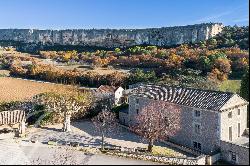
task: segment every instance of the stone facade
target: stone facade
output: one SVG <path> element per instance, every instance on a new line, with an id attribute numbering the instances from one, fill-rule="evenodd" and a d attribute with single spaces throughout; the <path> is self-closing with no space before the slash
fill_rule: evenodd
<path id="1" fill-rule="evenodd" d="M 198 118 L 194 117 L 194 110 L 199 110 L 194 108 L 177 105 L 175 105 L 181 109 L 181 128 L 174 137 L 173 137 L 169 139 L 178 144 L 183 145 L 190 148 L 193 148 L 193 141 L 194 141 L 201 144 L 201 151 L 204 153 L 209 154 L 217 150 L 218 150 L 219 142 L 218 128 L 219 124 L 218 118 L 218 114 L 217 112 L 200 110 L 201 116 Z M 146 106 L 149 101 L 158 102 L 158 101 L 145 98 L 139 98 L 139 102 L 137 105 L 136 101 L 137 97 L 132 95 L 129 98 L 129 123 L 130 125 L 134 125 L 136 123 L 135 118 L 137 115 L 137 109 L 141 110 Z M 194 131 L 194 124 L 199 124 L 201 127 L 201 133 L 197 135 Z"/>
<path id="2" fill-rule="evenodd" d="M 237 95 L 233 95 L 220 110 L 213 110 L 201 109 L 182 105 L 174 104 L 181 109 L 181 125 L 180 129 L 175 136 L 171 137 L 169 140 L 176 143 L 202 152 L 206 154 L 213 154 L 217 152 L 220 148 L 220 141 L 225 140 L 229 141 L 229 133 L 228 128 L 233 125 L 233 132 L 232 134 L 233 140 L 242 136 L 247 127 L 247 106 L 246 101 Z M 151 102 L 160 102 L 157 100 L 155 100 L 144 97 L 140 97 L 136 95 L 129 95 L 129 106 L 128 115 L 121 116 L 124 118 L 128 117 L 128 122 L 126 121 L 129 125 L 136 125 L 136 120 L 135 118 L 146 105 Z M 201 144 L 201 149 L 195 149 L 194 146 L 194 142 Z M 195 125 L 200 125 L 200 133 L 195 132 Z M 200 111 L 200 116 L 198 117 L 195 116 L 195 111 Z M 228 118 L 228 113 L 232 111 L 232 118 Z M 238 123 L 240 123 L 240 129 L 238 134 Z M 240 110 L 240 112 L 237 111 Z"/>
<path id="3" fill-rule="evenodd" d="M 229 162 L 233 164 L 245 165 L 249 165 L 249 147 L 247 147 L 239 145 L 234 144 L 229 142 L 223 141 L 221 141 L 221 158 L 224 160 Z M 236 161 L 232 161 L 232 153 L 235 153 L 235 157 Z"/>
<path id="4" fill-rule="evenodd" d="M 140 45 L 144 44 L 151 45 L 163 46 L 179 44 L 191 42 L 197 42 L 205 40 L 210 38 L 221 32 L 224 26 L 220 23 L 206 23 L 204 24 L 200 24 L 183 26 L 167 27 L 159 28 L 137 29 L 85 29 L 51 30 L 24 29 L 0 29 L 0 41 L 19 41 L 21 42 L 38 44 L 39 43 L 43 45 L 73 45 L 94 46 L 105 47 L 109 48 L 114 47 L 126 47 L 136 45 Z"/>
<path id="5" fill-rule="evenodd" d="M 120 110 L 119 115 L 119 122 L 123 125 L 128 126 L 129 125 L 128 118 L 128 113 L 122 112 Z"/>
<path id="6" fill-rule="evenodd" d="M 224 111 L 220 113 L 221 119 L 221 124 L 220 135 L 220 139 L 226 141 L 230 141 L 229 139 L 229 127 L 233 128 L 232 129 L 232 139 L 231 141 L 233 141 L 239 137 L 243 134 L 247 127 L 247 105 L 243 105 L 243 101 L 240 97 L 235 95 L 235 96 L 231 98 L 228 102 L 222 109 L 224 109 Z M 239 126 L 239 130 L 238 128 Z"/>

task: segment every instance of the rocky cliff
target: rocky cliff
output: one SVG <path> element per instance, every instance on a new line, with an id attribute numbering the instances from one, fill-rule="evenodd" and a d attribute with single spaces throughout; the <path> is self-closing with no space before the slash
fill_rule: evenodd
<path id="1" fill-rule="evenodd" d="M 165 46 L 185 43 L 202 41 L 212 37 L 221 32 L 223 27 L 222 23 L 206 23 L 204 24 L 200 24 L 183 26 L 167 27 L 160 28 L 138 29 L 79 29 L 57 30 L 48 30 L 26 29 L 0 29 L 0 41 L 15 41 L 20 42 L 37 44 L 44 45 L 73 45 L 92 46 L 105 47 L 109 48 L 114 47 L 126 47 L 136 45 L 140 45 L 144 44 L 149 45 Z"/>

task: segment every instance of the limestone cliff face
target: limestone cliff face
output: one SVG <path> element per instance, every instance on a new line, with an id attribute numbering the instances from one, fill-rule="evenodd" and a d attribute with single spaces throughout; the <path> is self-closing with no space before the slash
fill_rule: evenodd
<path id="1" fill-rule="evenodd" d="M 165 46 L 176 44 L 180 44 L 190 42 L 196 42 L 205 40 L 214 36 L 222 31 L 223 25 L 220 23 L 208 23 L 204 24 L 200 24 L 184 26 L 168 27 L 159 28 L 139 29 L 83 29 L 61 30 L 47 30 L 25 29 L 0 29 L 0 40 L 4 40 L 19 41 L 27 43 L 41 43 L 44 45 L 51 45 L 55 44 L 64 45 L 78 45 L 89 46 L 112 47 L 125 47 L 144 44 L 150 45 Z"/>

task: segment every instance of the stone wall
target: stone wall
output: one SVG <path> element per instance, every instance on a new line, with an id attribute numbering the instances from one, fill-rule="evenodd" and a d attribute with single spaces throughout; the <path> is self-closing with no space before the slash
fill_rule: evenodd
<path id="1" fill-rule="evenodd" d="M 249 165 L 249 147 L 238 145 L 225 141 L 221 141 L 221 155 L 222 159 L 233 164 L 245 165 Z M 231 158 L 232 158 L 231 154 L 232 152 L 236 154 L 236 162 L 232 162 Z"/>
<path id="2" fill-rule="evenodd" d="M 136 45 L 143 45 L 141 44 L 163 46 L 202 41 L 210 38 L 221 32 L 223 27 L 222 23 L 207 23 L 205 24 L 200 24 L 183 26 L 167 27 L 159 28 L 137 29 L 85 29 L 51 30 L 24 29 L 0 29 L 0 41 L 18 41 L 28 43 L 32 43 L 46 45 L 72 45 L 93 46 L 110 48 L 113 47 L 126 47 Z"/>
<path id="3" fill-rule="evenodd" d="M 181 109 L 180 120 L 180 129 L 174 136 L 170 138 L 170 142 L 171 141 L 177 144 L 193 149 L 193 141 L 195 141 L 201 144 L 201 152 L 206 154 L 210 154 L 213 153 L 219 149 L 219 145 L 220 141 L 219 136 L 219 127 L 218 129 L 219 124 L 219 120 L 218 112 L 213 111 L 196 109 L 189 107 L 179 105 L 175 105 Z M 131 95 L 129 97 L 129 124 L 131 125 L 135 125 L 136 121 L 135 117 L 137 116 L 137 112 L 136 110 L 137 108 L 140 112 L 148 103 L 153 102 L 159 102 L 156 100 L 151 100 L 147 98 L 139 98 L 135 96 Z M 194 128 L 194 124 L 197 124 L 195 123 L 200 124 L 201 128 L 201 133 L 199 134 L 195 133 Z M 195 118 L 194 115 L 194 110 L 200 110 L 201 115 L 200 118 Z M 137 98 L 139 99 L 139 103 L 137 105 L 136 101 L 136 97 Z M 156 111 L 160 108 L 156 108 L 155 112 Z"/>
<path id="4" fill-rule="evenodd" d="M 119 114 L 119 122 L 123 125 L 128 126 L 128 114 L 120 111 Z"/>
<path id="5" fill-rule="evenodd" d="M 207 156 L 203 155 L 196 157 L 177 157 L 161 156 L 157 156 L 149 154 L 131 153 L 115 151 L 107 151 L 106 154 L 119 156 L 120 157 L 132 158 L 141 160 L 145 160 L 157 162 L 163 163 L 169 165 L 205 165 L 206 163 L 206 157 Z"/>
<path id="6" fill-rule="evenodd" d="M 232 141 L 233 141 L 243 134 L 245 130 L 247 127 L 247 105 L 244 105 L 229 109 L 221 113 L 221 130 L 220 134 L 221 140 L 224 140 L 229 141 L 229 127 L 232 127 Z M 240 110 L 240 114 L 238 116 L 238 110 Z M 238 124 L 240 124 L 240 128 L 238 130 Z M 231 113 L 231 118 L 229 117 L 229 113 Z M 239 130 L 241 131 L 238 131 Z"/>

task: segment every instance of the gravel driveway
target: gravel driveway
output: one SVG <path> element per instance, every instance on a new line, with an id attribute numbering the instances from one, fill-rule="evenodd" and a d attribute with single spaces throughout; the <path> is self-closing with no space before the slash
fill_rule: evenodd
<path id="1" fill-rule="evenodd" d="M 90 121 L 85 121 L 87 120 L 83 121 L 73 122 L 71 127 L 72 131 L 67 133 L 61 131 L 62 127 L 63 127 L 62 124 L 56 125 L 50 125 L 45 127 L 28 129 L 28 132 L 30 132 L 27 137 L 27 140 L 31 140 L 35 138 L 40 142 L 42 143 L 46 143 L 50 140 L 55 139 L 60 143 L 61 142 L 67 141 L 74 142 L 79 142 L 81 146 L 81 144 L 87 145 L 91 147 L 100 147 L 101 143 L 101 137 L 99 133 L 95 132 L 94 124 Z M 115 132 L 110 133 L 106 136 L 105 141 L 106 145 L 113 145 L 130 148 L 134 148 L 138 147 L 147 148 L 147 141 L 142 139 L 141 137 L 121 127 L 117 126 L 115 130 Z M 166 147 L 167 147 L 174 150 L 176 156 L 188 156 L 192 157 L 188 154 L 168 146 L 162 143 L 155 143 L 155 145 Z"/>

